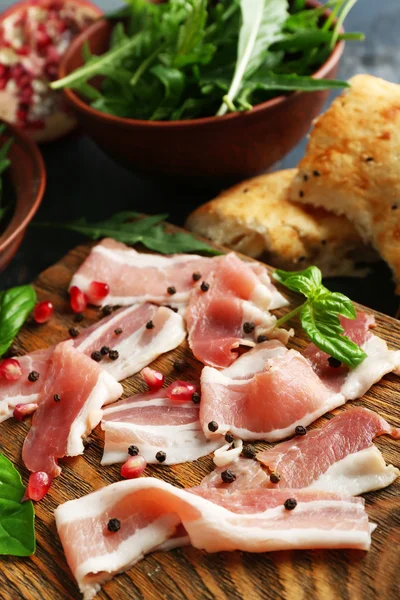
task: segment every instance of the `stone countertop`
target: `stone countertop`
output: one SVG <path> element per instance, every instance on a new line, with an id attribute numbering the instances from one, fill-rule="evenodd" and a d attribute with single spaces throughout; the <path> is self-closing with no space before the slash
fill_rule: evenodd
<path id="1" fill-rule="evenodd" d="M 191 190 L 175 188 L 125 170 L 106 156 L 86 136 L 74 135 L 66 139 L 41 148 L 45 160 L 48 177 L 47 189 L 38 216 L 41 220 L 60 221 L 86 215 L 94 219 L 107 217 L 119 210 L 131 209 L 151 213 L 169 211 L 171 221 L 179 225 L 183 224 L 186 216 L 197 205 L 212 198 L 218 190 Z M 366 33 L 365 43 L 347 43 L 340 67 L 339 78 L 346 79 L 357 73 L 365 72 L 396 82 L 400 82 L 400 53 L 398 33 L 400 29 L 400 0 L 359 0 L 346 20 L 346 29 Z M 0 276 L 0 289 L 31 281 L 40 271 L 56 261 L 77 243 L 81 241 L 82 237 L 66 232 L 56 232 L 30 229 L 13 261 Z M 393 315 L 399 302 L 394 297 L 389 272 L 383 267 L 371 278 L 364 280 L 331 280 L 330 286 L 350 295 L 356 300 Z M 295 166 L 304 152 L 305 139 L 273 168 L 280 169 Z M 122 3 L 115 0 L 98 0 L 98 4 L 105 10 L 114 9 Z M 10 6 L 11 2 L 0 0 L 0 12 Z"/>

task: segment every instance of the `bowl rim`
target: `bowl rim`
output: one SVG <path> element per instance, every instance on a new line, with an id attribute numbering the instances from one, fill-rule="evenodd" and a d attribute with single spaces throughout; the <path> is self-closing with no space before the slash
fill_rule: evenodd
<path id="1" fill-rule="evenodd" d="M 107 114 L 95 109 L 81 99 L 76 92 L 68 87 L 62 90 L 69 102 L 83 112 L 89 113 L 92 118 L 114 124 L 143 127 L 155 129 L 171 129 L 192 128 L 244 119 L 289 101 L 293 97 L 306 92 L 298 91 L 276 97 L 254 106 L 250 111 L 242 112 L 233 112 L 220 116 L 215 115 L 193 119 L 170 121 L 152 121 L 140 119 L 134 119 Z M 73 41 L 60 61 L 58 74 L 60 79 L 69 74 L 66 65 L 71 55 L 73 55 L 93 33 L 110 23 L 103 17 L 94 23 L 78 35 Z M 312 76 L 316 79 L 322 79 L 331 68 L 338 63 L 342 55 L 345 44 L 343 40 L 339 40 L 327 59 Z M 312 7 L 323 6 L 318 0 L 307 0 L 307 5 Z M 328 15 L 332 12 L 327 8 L 325 13 Z"/>
<path id="2" fill-rule="evenodd" d="M 2 135 L 12 137 L 23 146 L 25 146 L 30 160 L 34 167 L 35 171 L 38 175 L 38 187 L 35 195 L 31 200 L 31 204 L 25 216 L 16 227 L 11 222 L 0 237 L 0 252 L 4 251 L 26 228 L 36 213 L 42 201 L 46 185 L 47 176 L 44 161 L 40 151 L 35 142 L 31 139 L 29 135 L 16 126 L 4 121 L 7 127 L 6 132 Z M 18 203 L 18 195 L 15 202 Z"/>

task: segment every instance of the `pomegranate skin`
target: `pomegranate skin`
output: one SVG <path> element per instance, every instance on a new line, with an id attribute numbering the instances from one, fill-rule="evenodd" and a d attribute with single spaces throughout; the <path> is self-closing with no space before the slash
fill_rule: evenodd
<path id="1" fill-rule="evenodd" d="M 49 84 L 57 78 L 58 65 L 74 37 L 103 14 L 99 8 L 87 0 L 27 0 L 29 1 L 16 3 L 0 15 L 0 118 L 23 128 L 30 137 L 38 142 L 46 142 L 58 139 L 71 132 L 77 124 L 73 113 L 64 100 L 63 94 L 50 90 Z"/>

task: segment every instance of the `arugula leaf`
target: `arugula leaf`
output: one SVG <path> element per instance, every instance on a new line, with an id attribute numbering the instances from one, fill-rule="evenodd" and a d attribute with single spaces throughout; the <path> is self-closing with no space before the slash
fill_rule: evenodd
<path id="1" fill-rule="evenodd" d="M 35 305 L 36 299 L 36 293 L 33 287 L 29 285 L 25 285 L 8 289 L 0 292 L 0 357 L 4 354 L 9 347 Z"/>
<path id="2" fill-rule="evenodd" d="M 241 0 L 242 24 L 239 35 L 236 68 L 228 94 L 224 97 L 224 101 L 217 113 L 218 117 L 224 114 L 233 105 L 233 101 L 239 92 L 244 77 L 253 73 L 260 65 L 268 48 L 274 41 L 288 15 L 288 0 Z"/>
<path id="3" fill-rule="evenodd" d="M 36 547 L 34 524 L 34 512 L 32 501 L 21 502 L 24 492 L 24 487 L 19 474 L 12 464 L 4 455 L 0 454 L 0 555 L 27 556 L 34 554 Z"/>
<path id="4" fill-rule="evenodd" d="M 110 237 L 124 243 L 132 245 L 140 243 L 152 250 L 165 254 L 170 254 L 180 252 L 201 252 L 211 255 L 217 255 L 221 253 L 207 244 L 198 240 L 191 235 L 183 232 L 171 233 L 159 224 L 166 219 L 169 215 L 163 214 L 140 218 L 140 214 L 133 211 L 124 211 L 117 214 L 108 219 L 94 223 L 88 223 L 84 217 L 75 221 L 64 223 L 33 222 L 33 226 L 75 231 L 95 240 L 105 237 Z"/>
<path id="5" fill-rule="evenodd" d="M 356 310 L 351 300 L 343 294 L 329 291 L 322 283 L 322 275 L 320 270 L 313 265 L 304 270 L 297 272 L 288 272 L 281 270 L 276 270 L 272 277 L 291 290 L 303 294 L 307 299 L 304 303 L 277 321 L 276 327 L 280 327 L 286 321 L 299 314 L 301 324 L 311 341 L 320 349 L 351 368 L 358 366 L 368 355 L 356 344 L 344 335 L 344 329 L 339 320 L 339 315 L 349 319 L 356 319 Z"/>

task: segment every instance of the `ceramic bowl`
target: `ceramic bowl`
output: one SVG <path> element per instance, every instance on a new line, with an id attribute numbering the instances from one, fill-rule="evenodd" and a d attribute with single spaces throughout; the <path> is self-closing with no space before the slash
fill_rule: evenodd
<path id="1" fill-rule="evenodd" d="M 4 181 L 8 179 L 13 193 L 15 202 L 12 215 L 4 231 L 0 228 L 0 271 L 4 269 L 15 254 L 24 236 L 26 228 L 38 209 L 44 194 L 46 182 L 46 172 L 42 156 L 36 144 L 23 132 L 15 126 L 7 125 L 5 132 L 0 138 L 0 146 L 9 138 L 13 138 L 13 143 L 8 154 L 11 164 L 9 168 L 3 174 Z"/>
<path id="2" fill-rule="evenodd" d="M 149 121 L 121 118 L 103 113 L 93 108 L 74 90 L 65 89 L 66 98 L 75 110 L 78 119 L 85 133 L 93 139 L 102 150 L 118 163 L 140 172 L 155 175 L 165 175 L 184 178 L 241 179 L 263 171 L 278 161 L 296 145 L 307 132 L 313 119 L 320 111 L 328 96 L 329 91 L 306 93 L 293 93 L 275 98 L 255 106 L 251 111 L 182 121 Z M 64 77 L 82 65 L 82 47 L 87 41 L 93 54 L 102 54 L 107 50 L 113 24 L 103 19 L 92 25 L 74 40 L 60 64 L 59 77 Z M 343 42 L 339 42 L 327 60 L 314 75 L 318 79 L 335 77 L 344 46 Z M 309 6 L 317 6 L 318 2 L 308 1 Z"/>

